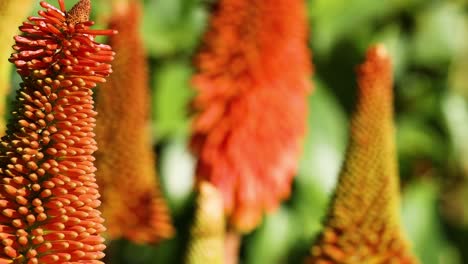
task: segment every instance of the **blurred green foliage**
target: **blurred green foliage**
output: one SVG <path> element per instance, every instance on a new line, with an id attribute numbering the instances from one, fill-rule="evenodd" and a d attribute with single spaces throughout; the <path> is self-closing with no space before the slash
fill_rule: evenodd
<path id="1" fill-rule="evenodd" d="M 356 99 L 355 68 L 362 61 L 365 50 L 372 43 L 383 42 L 388 46 L 394 60 L 395 72 L 395 103 L 398 149 L 402 188 L 402 213 L 407 232 L 417 254 L 425 264 L 455 264 L 468 263 L 468 79 L 468 3 L 463 0 L 307 0 L 310 25 L 310 45 L 316 70 L 313 81 L 315 88 L 309 99 L 310 111 L 307 136 L 304 142 L 300 168 L 294 183 L 292 197 L 277 211 L 266 218 L 262 226 L 242 240 L 241 263 L 251 264 L 266 263 L 300 263 L 320 228 L 342 161 L 347 141 L 349 118 L 353 111 Z M 200 43 L 208 20 L 210 7 L 216 1 L 200 0 L 144 0 L 144 11 L 142 31 L 150 65 L 154 138 L 162 184 L 173 212 L 178 231 L 176 238 L 154 246 L 135 245 L 123 240 L 112 242 L 110 254 L 113 263 L 180 263 L 183 257 L 193 204 L 192 193 L 194 162 L 187 148 L 190 119 L 189 103 L 194 93 L 190 86 L 190 76 L 195 70 L 192 66 L 193 55 Z M 93 14 L 99 22 L 102 14 L 110 15 L 106 1 L 94 1 Z M 18 80 L 15 76 L 13 83 L 16 87 Z"/>

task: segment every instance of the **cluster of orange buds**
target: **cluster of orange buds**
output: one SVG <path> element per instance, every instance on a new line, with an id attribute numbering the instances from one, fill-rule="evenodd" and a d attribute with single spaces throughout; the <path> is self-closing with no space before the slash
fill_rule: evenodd
<path id="1" fill-rule="evenodd" d="M 307 109 L 307 96 L 311 89 L 310 78 L 311 72 L 310 55 L 307 45 L 308 32 L 305 3 L 303 0 L 221 0 L 217 5 L 204 40 L 204 45 L 198 54 L 196 63 L 198 71 L 193 79 L 193 84 L 198 94 L 192 103 L 196 113 L 192 128 L 191 148 L 198 159 L 196 175 L 198 181 L 208 181 L 218 188 L 223 195 L 225 212 L 229 217 L 229 224 L 241 232 L 249 232 L 261 222 L 263 214 L 277 208 L 282 200 L 290 196 L 292 179 L 296 172 L 301 142 L 305 132 Z"/>
<path id="2" fill-rule="evenodd" d="M 413 264 L 418 262 L 411 252 L 407 241 L 403 233 L 400 222 L 399 203 L 399 182 L 394 137 L 393 108 L 393 82 L 391 61 L 386 48 L 382 45 L 376 45 L 368 50 L 366 62 L 360 66 L 358 79 L 359 91 L 359 100 L 356 112 L 351 123 L 351 135 L 346 158 L 330 210 L 325 224 L 325 228 L 317 242 L 312 248 L 310 258 L 305 262 L 312 264 L 351 263 L 390 263 Z"/>
<path id="3" fill-rule="evenodd" d="M 118 35 L 109 37 L 109 43 L 116 53 L 115 59 L 112 64 L 114 72 L 105 84 L 101 86 L 96 98 L 97 110 L 99 114 L 96 129 L 96 138 L 100 149 L 96 153 L 97 178 L 103 200 L 102 210 L 106 223 L 108 238 L 113 239 L 123 237 L 138 243 L 152 243 L 171 237 L 174 232 L 171 221 L 171 217 L 165 201 L 159 188 L 155 166 L 155 159 L 152 147 L 149 115 L 150 111 L 150 100 L 148 83 L 148 67 L 146 59 L 146 55 L 140 35 L 141 5 L 137 0 L 115 1 L 109 27 L 119 31 Z"/>
<path id="4" fill-rule="evenodd" d="M 63 0 L 59 0 L 60 9 L 45 2 L 39 3 L 44 9 L 39 12 L 40 17 L 32 17 L 19 28 L 24 34 L 15 37 L 14 53 L 10 60 L 16 67 L 23 81 L 17 94 L 7 131 L 0 144 L 0 263 L 101 263 L 105 246 L 101 233 L 105 230 L 101 213 L 96 209 L 100 205 L 98 189 L 95 179 L 95 172 L 93 152 L 97 149 L 93 131 L 96 113 L 93 109 L 92 88 L 98 83 L 102 83 L 111 72 L 111 63 L 114 54 L 110 46 L 96 43 L 94 39 L 96 35 L 113 35 L 113 30 L 91 30 L 93 22 L 89 21 L 90 0 L 81 0 L 67 13 Z"/>

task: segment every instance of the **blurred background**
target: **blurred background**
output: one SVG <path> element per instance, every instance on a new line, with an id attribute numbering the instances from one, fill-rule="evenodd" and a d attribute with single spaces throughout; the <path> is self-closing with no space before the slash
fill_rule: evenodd
<path id="1" fill-rule="evenodd" d="M 307 0 L 310 25 L 310 45 L 316 70 L 313 80 L 315 89 L 309 100 L 308 132 L 298 173 L 295 179 L 291 198 L 275 213 L 267 217 L 260 228 L 243 238 L 241 252 L 241 263 L 251 264 L 268 263 L 300 263 L 318 232 L 339 172 L 347 142 L 349 119 L 354 110 L 356 95 L 356 65 L 362 62 L 366 48 L 374 42 L 384 42 L 392 54 L 395 70 L 395 103 L 398 151 L 402 191 L 402 214 L 405 228 L 416 253 L 424 264 L 457 264 L 468 263 L 468 1 L 462 0 Z M 198 46 L 209 15 L 208 11 L 215 0 L 144 0 L 144 14 L 141 32 L 147 49 L 151 72 L 152 123 L 157 164 L 162 186 L 172 212 L 177 230 L 177 236 L 156 246 L 136 245 L 124 240 L 111 242 L 112 263 L 182 263 L 192 214 L 194 197 L 192 193 L 194 161 L 187 148 L 190 118 L 187 105 L 194 94 L 188 82 L 193 71 L 192 58 Z M 109 10 L 109 0 L 93 0 L 93 14 L 98 23 L 97 28 L 104 28 Z M 12 87 L 18 87 L 19 77 L 12 72 Z M 70 7 L 76 1 L 66 1 Z"/>

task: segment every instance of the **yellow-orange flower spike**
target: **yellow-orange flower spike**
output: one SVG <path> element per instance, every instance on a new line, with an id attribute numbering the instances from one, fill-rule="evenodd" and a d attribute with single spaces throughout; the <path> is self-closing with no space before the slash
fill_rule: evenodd
<path id="1" fill-rule="evenodd" d="M 23 81 L 17 95 L 8 129 L 0 144 L 0 263 L 27 264 L 46 263 L 101 263 L 105 246 L 101 233 L 105 230 L 102 217 L 97 208 L 100 204 L 98 187 L 95 182 L 93 153 L 96 149 L 93 130 L 96 114 L 93 108 L 92 88 L 111 73 L 111 64 L 114 53 L 109 46 L 96 43 L 93 38 L 97 35 L 108 35 L 116 33 L 110 30 L 93 30 L 89 28 L 93 23 L 87 20 L 90 7 L 90 0 L 80 0 L 70 12 L 65 11 L 63 0 L 59 0 L 60 10 L 45 2 L 40 2 L 44 10 L 39 11 L 40 17 L 32 17 L 19 28 L 24 34 L 15 37 L 14 54 L 10 57 Z"/>
<path id="2" fill-rule="evenodd" d="M 366 62 L 359 68 L 358 84 L 359 88 L 359 100 L 357 110 L 351 124 L 351 135 L 346 158 L 325 226 L 324 230 L 311 251 L 312 256 L 305 263 L 328 264 L 336 263 L 353 264 L 373 264 L 396 263 L 403 264 L 418 263 L 411 253 L 407 242 L 401 228 L 399 210 L 399 184 L 394 137 L 393 110 L 393 86 L 391 61 L 384 45 L 376 45 L 368 50 Z"/>
<path id="3" fill-rule="evenodd" d="M 16 0 L 0 0 L 0 43 L 0 134 L 3 135 L 4 133 L 6 123 L 4 119 L 5 117 L 6 98 L 10 90 L 10 78 L 11 64 L 7 61 L 12 51 L 13 37 L 18 30 L 17 26 L 30 11 L 33 5 L 33 0 L 24 0 L 20 1 Z"/>
<path id="4" fill-rule="evenodd" d="M 261 222 L 263 213 L 276 209 L 281 201 L 289 196 L 293 176 L 296 171 L 300 145 L 305 130 L 307 106 L 307 95 L 310 90 L 310 78 L 311 71 L 310 56 L 307 46 L 307 26 L 304 0 L 221 0 L 214 12 L 209 29 L 205 37 L 205 45 L 198 55 L 197 60 L 198 73 L 194 76 L 193 83 L 198 94 L 193 102 L 197 114 L 193 123 L 191 146 L 194 153 L 198 158 L 197 173 L 197 180 L 207 180 L 219 188 L 224 197 L 225 213 L 230 216 L 230 224 L 240 232 L 249 232 Z"/>
<path id="5" fill-rule="evenodd" d="M 220 264 L 224 263 L 225 231 L 225 220 L 223 206 L 223 199 L 221 193 L 214 186 L 207 182 L 202 182 L 199 187 L 199 191 L 197 201 L 197 207 L 195 215 L 195 219 L 191 231 L 191 235 L 186 263 L 189 264 Z"/>
<path id="6" fill-rule="evenodd" d="M 97 99 L 97 109 L 99 113 L 96 131 L 99 150 L 96 154 L 98 184 L 101 188 L 103 204 L 102 209 L 108 231 L 109 238 L 114 239 L 124 237 L 135 242 L 142 243 L 156 242 L 162 239 L 171 237 L 174 232 L 171 222 L 170 214 L 160 191 L 156 176 L 155 159 L 152 148 L 149 118 L 149 101 L 148 72 L 145 54 L 139 32 L 141 13 L 139 1 L 121 1 L 117 2 L 111 20 L 110 27 L 119 31 L 117 37 L 110 37 L 109 43 L 117 53 L 113 65 L 114 73 L 99 91 Z"/>

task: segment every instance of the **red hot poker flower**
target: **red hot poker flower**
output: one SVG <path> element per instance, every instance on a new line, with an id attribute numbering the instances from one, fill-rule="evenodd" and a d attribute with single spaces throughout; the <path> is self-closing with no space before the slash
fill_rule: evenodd
<path id="1" fill-rule="evenodd" d="M 127 1 L 117 1 L 110 22 L 110 27 L 119 31 L 118 35 L 110 37 L 109 41 L 116 53 L 115 59 L 112 64 L 114 72 L 106 84 L 101 85 L 97 98 L 97 109 L 99 113 L 96 129 L 96 136 L 99 148 L 103 150 L 96 152 L 97 178 L 101 191 L 103 204 L 101 208 L 108 228 L 107 233 L 110 239 L 116 239 L 122 236 L 137 243 L 153 243 L 171 237 L 174 232 L 171 222 L 171 217 L 157 180 L 154 155 L 151 145 L 151 137 L 149 119 L 150 106 L 149 102 L 148 73 L 146 58 L 139 30 L 141 15 L 141 2 L 134 0 Z M 127 107 L 132 104 L 132 109 L 124 111 Z"/>
<path id="2" fill-rule="evenodd" d="M 45 2 L 40 2 L 44 10 L 39 11 L 40 17 L 31 17 L 20 28 L 24 35 L 15 37 L 14 53 L 9 60 L 15 64 L 23 81 L 17 95 L 13 113 L 6 134 L 0 146 L 0 237 L 2 242 L 0 246 L 0 263 L 102 263 L 104 245 L 101 233 L 105 230 L 102 217 L 96 208 L 100 205 L 98 187 L 95 181 L 95 171 L 93 153 L 96 149 L 93 130 L 96 113 L 93 109 L 92 88 L 104 80 L 111 72 L 110 62 L 114 54 L 109 46 L 94 42 L 94 35 L 109 35 L 115 32 L 107 30 L 92 30 L 88 28 L 94 23 L 89 21 L 90 0 L 82 0 L 66 13 L 63 0 L 59 0 L 60 10 Z"/>
<path id="3" fill-rule="evenodd" d="M 399 210 L 399 186 L 394 137 L 393 112 L 393 86 L 391 62 L 384 45 L 377 45 L 368 50 L 366 62 L 359 69 L 359 99 L 357 111 L 353 118 L 351 126 L 351 136 L 346 159 L 340 175 L 339 181 L 326 223 L 325 229 L 316 244 L 312 249 L 312 256 L 305 262 L 312 264 L 353 263 L 389 263 L 412 264 L 419 262 L 413 257 L 401 228 Z"/>
<path id="4" fill-rule="evenodd" d="M 230 223 L 240 231 L 249 231 L 259 224 L 264 212 L 274 210 L 281 201 L 289 196 L 292 178 L 296 170 L 301 140 L 304 134 L 307 108 L 306 97 L 310 89 L 309 76 L 311 72 L 310 57 L 307 47 L 307 27 L 304 0 L 274 0 L 270 1 L 256 0 L 221 0 L 211 20 L 211 26 L 205 37 L 205 45 L 198 56 L 197 64 L 199 72 L 192 81 L 198 93 L 193 103 L 194 107 L 198 112 L 192 127 L 192 149 L 198 157 L 197 173 L 198 181 L 207 180 L 216 186 L 224 196 L 225 211 L 230 217 Z"/>

